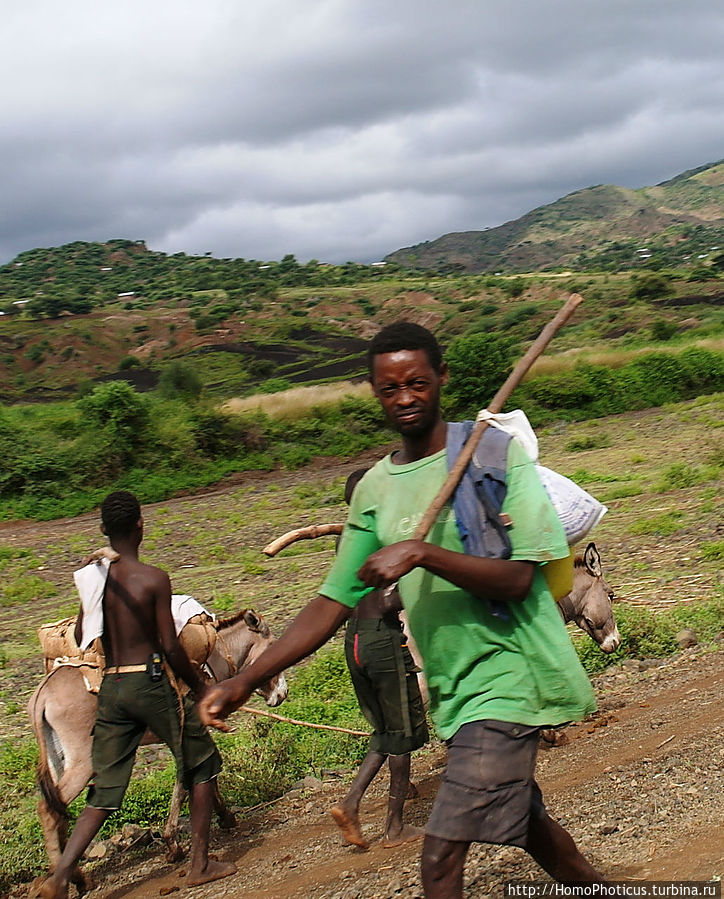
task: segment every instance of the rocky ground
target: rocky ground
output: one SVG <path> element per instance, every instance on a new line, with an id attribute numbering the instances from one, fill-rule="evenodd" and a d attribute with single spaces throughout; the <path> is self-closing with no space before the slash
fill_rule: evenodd
<path id="1" fill-rule="evenodd" d="M 665 661 L 628 662 L 595 679 L 600 711 L 588 721 L 564 729 L 560 745 L 540 749 L 538 776 L 551 813 L 570 831 L 582 851 L 611 879 L 708 880 L 721 878 L 724 865 L 724 647 L 716 645 L 692 647 Z M 165 863 L 161 845 L 149 834 L 128 832 L 118 845 L 106 844 L 95 851 L 104 856 L 87 864 L 97 885 L 87 899 L 149 899 L 181 891 L 199 899 L 242 896 L 248 899 L 377 899 L 422 897 L 419 869 L 419 842 L 387 850 L 380 842 L 387 786 L 382 776 L 367 795 L 362 808 L 363 824 L 372 847 L 366 853 L 344 845 L 327 810 L 344 790 L 343 778 L 330 776 L 321 781 L 308 779 L 280 800 L 245 815 L 234 832 L 213 830 L 213 849 L 221 858 L 234 860 L 240 873 L 223 881 L 195 888 L 184 887 L 183 868 Z M 466 867 L 466 897 L 501 896 L 504 882 L 515 879 L 546 880 L 545 876 L 522 850 L 478 845 L 471 850 Z M 444 750 L 438 743 L 415 755 L 412 771 L 420 796 L 407 804 L 409 822 L 424 825 L 444 767 Z M 25 886 L 12 894 L 19 897 L 27 892 Z"/>

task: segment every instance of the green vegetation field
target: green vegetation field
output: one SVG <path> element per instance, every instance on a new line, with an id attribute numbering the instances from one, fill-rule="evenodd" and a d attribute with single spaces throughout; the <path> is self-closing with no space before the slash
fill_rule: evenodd
<path id="1" fill-rule="evenodd" d="M 446 347 L 452 373 L 444 401 L 449 416 L 472 414 L 490 398 L 510 367 L 572 291 L 583 293 L 585 302 L 510 402 L 526 410 L 539 435 L 542 462 L 575 479 L 610 507 L 594 535 L 609 579 L 620 601 L 616 612 L 625 642 L 614 658 L 604 657 L 586 636 L 572 634 L 580 655 L 591 674 L 626 656 L 661 656 L 676 650 L 676 631 L 693 625 L 702 642 L 713 641 L 724 625 L 722 505 L 724 454 L 724 340 L 720 268 L 500 276 L 418 273 L 395 268 L 300 266 L 290 257 L 267 268 L 237 260 L 161 259 L 129 241 L 34 252 L 12 273 L 0 272 L 0 369 L 0 605 L 5 612 L 0 627 L 0 891 L 41 871 L 44 858 L 34 808 L 33 766 L 36 755 L 24 709 L 42 671 L 36 627 L 76 612 L 71 573 L 86 553 L 102 542 L 94 512 L 103 495 L 117 486 L 135 490 L 146 506 L 145 558 L 170 570 L 176 592 L 191 593 L 219 615 L 253 606 L 278 634 L 315 591 L 333 555 L 332 539 L 298 543 L 273 560 L 260 553 L 270 539 L 299 525 L 343 520 L 342 486 L 349 471 L 380 457 L 393 439 L 364 383 L 363 345 L 377 326 L 406 316 L 435 330 Z M 219 739 L 227 763 L 222 785 L 232 805 L 249 807 L 277 796 L 306 773 L 354 770 L 366 742 L 238 715 L 236 733 Z M 344 668 L 339 636 L 316 658 L 292 673 L 290 699 L 279 711 L 291 717 L 364 729 Z M 135 781 L 124 810 L 107 825 L 116 828 L 124 820 L 160 824 L 173 777 L 166 755 L 147 757 L 152 776 Z M 97 274 L 111 254 L 116 273 L 103 289 Z M 37 303 L 39 284 L 49 282 L 42 295 L 58 301 Z"/>

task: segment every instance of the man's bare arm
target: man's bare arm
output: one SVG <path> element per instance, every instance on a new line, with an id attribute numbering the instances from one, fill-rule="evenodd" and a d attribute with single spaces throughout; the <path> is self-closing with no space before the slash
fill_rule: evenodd
<path id="1" fill-rule="evenodd" d="M 311 654 L 328 640 L 348 617 L 351 610 L 339 603 L 326 597 L 319 595 L 302 610 L 279 639 L 267 649 L 249 666 L 234 677 L 208 688 L 199 705 L 199 711 L 205 724 L 223 730 L 229 730 L 222 720 L 247 701 L 255 689 L 270 678 Z"/>
<path id="2" fill-rule="evenodd" d="M 418 540 L 407 540 L 383 548 L 369 557 L 358 571 L 358 575 L 365 584 L 376 588 L 388 586 L 415 568 L 421 567 L 476 596 L 509 601 L 523 601 L 529 592 L 534 572 L 534 562 L 483 558 L 447 550 L 433 544 Z"/>

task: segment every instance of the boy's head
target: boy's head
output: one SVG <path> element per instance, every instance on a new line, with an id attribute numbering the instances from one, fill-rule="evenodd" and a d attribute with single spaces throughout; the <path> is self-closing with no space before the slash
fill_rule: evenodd
<path id="1" fill-rule="evenodd" d="M 361 468 L 352 472 L 348 477 L 345 485 L 344 496 L 345 503 L 349 506 L 355 488 L 359 482 L 369 469 L 367 468 Z"/>
<path id="2" fill-rule="evenodd" d="M 107 496 L 101 504 L 101 531 L 109 537 L 129 537 L 136 527 L 142 525 L 142 520 L 140 504 L 135 496 L 127 491 L 115 491 Z"/>
<path id="3" fill-rule="evenodd" d="M 442 364 L 442 352 L 436 337 L 427 329 L 414 323 L 406 321 L 400 321 L 387 326 L 377 333 L 369 343 L 367 351 L 367 359 L 369 375 L 371 380 L 374 372 L 374 357 L 378 355 L 398 352 L 404 350 L 420 350 L 424 351 L 431 366 L 436 372 L 440 371 Z"/>

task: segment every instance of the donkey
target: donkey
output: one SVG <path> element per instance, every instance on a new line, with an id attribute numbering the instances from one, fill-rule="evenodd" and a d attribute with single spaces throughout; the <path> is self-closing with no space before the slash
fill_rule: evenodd
<path id="1" fill-rule="evenodd" d="M 27 708 L 39 749 L 37 779 L 42 796 L 37 807 L 51 870 L 56 866 L 65 845 L 68 828 L 68 806 L 87 784 L 92 775 L 91 749 L 98 697 L 88 689 L 88 674 L 94 674 L 86 664 L 59 666 L 45 676 L 30 699 Z M 275 640 L 263 618 L 252 610 L 243 610 L 232 616 L 215 622 L 217 633 L 216 644 L 204 667 L 209 680 L 221 680 L 232 676 L 239 670 L 253 661 Z M 169 860 L 176 860 L 181 856 L 177 840 L 178 819 L 185 792 L 177 782 L 164 832 Z M 280 673 L 257 690 L 271 707 L 279 705 L 287 696 L 286 678 Z M 231 828 L 236 823 L 217 790 L 215 807 L 221 826 Z M 81 893 L 86 887 L 85 880 L 79 869 L 73 879 Z M 156 743 L 158 739 L 149 731 L 143 739 L 142 744 Z"/>
<path id="2" fill-rule="evenodd" d="M 592 541 L 587 546 L 583 556 L 576 556 L 574 560 L 573 586 L 570 592 L 557 602 L 564 622 L 572 621 L 592 638 L 606 654 L 611 653 L 619 646 L 621 638 L 614 617 L 612 605 L 614 598 L 614 592 L 603 577 L 600 556 L 595 545 Z M 404 610 L 400 615 L 409 649 L 417 667 L 422 672 L 423 664 L 420 652 L 409 631 L 406 614 Z M 418 675 L 422 696 L 427 706 L 428 700 L 427 686 L 423 673 Z"/>
<path id="3" fill-rule="evenodd" d="M 614 592 L 603 577 L 600 554 L 592 541 L 587 547 L 582 557 L 577 556 L 574 561 L 574 577 L 572 591 L 557 602 L 565 623 L 572 621 L 595 641 L 606 654 L 611 653 L 620 646 L 621 639 L 615 620 L 613 610 Z"/>

